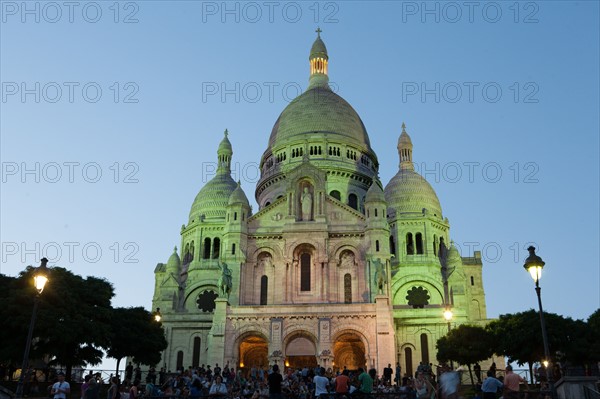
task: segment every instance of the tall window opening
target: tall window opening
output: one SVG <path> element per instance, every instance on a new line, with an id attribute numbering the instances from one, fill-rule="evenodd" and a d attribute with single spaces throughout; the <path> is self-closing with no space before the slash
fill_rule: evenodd
<path id="1" fill-rule="evenodd" d="M 301 291 L 311 291 L 311 257 L 309 253 L 304 253 L 300 255 L 301 271 L 301 288 L 300 286 Z"/>
<path id="2" fill-rule="evenodd" d="M 414 255 L 414 248 L 413 237 L 412 233 L 407 233 L 406 238 L 406 249 L 407 255 Z"/>
<path id="3" fill-rule="evenodd" d="M 396 254 L 395 245 L 394 237 L 391 235 L 390 234 L 389 241 L 390 249 L 390 253 L 394 255 Z"/>
<path id="4" fill-rule="evenodd" d="M 375 245 L 376 243 L 376 252 L 379 252 L 380 249 L 379 240 L 376 240 Z"/>
<path id="5" fill-rule="evenodd" d="M 423 333 L 420 337 L 422 359 L 423 364 L 429 364 L 429 354 L 428 339 L 427 334 Z"/>
<path id="6" fill-rule="evenodd" d="M 334 190 L 330 192 L 330 196 L 331 196 L 338 200 L 339 201 L 341 201 L 341 195 L 339 191 L 335 190 Z"/>
<path id="7" fill-rule="evenodd" d="M 176 364 L 176 368 L 177 370 L 181 370 L 183 369 L 183 365 L 184 355 L 183 351 L 178 351 L 177 354 Z"/>
<path id="8" fill-rule="evenodd" d="M 235 255 L 236 249 L 236 245 L 234 242 L 232 245 L 231 254 L 234 255 Z"/>
<path id="9" fill-rule="evenodd" d="M 203 253 L 203 259 L 209 259 L 210 257 L 211 243 L 211 239 L 209 238 L 205 238 L 204 242 Z"/>
<path id="10" fill-rule="evenodd" d="M 353 302 L 352 301 L 352 293 L 351 278 L 351 274 L 348 273 L 344 275 L 344 303 L 348 304 Z"/>
<path id="11" fill-rule="evenodd" d="M 356 195 L 356 194 L 351 193 L 348 197 L 348 205 L 353 208 L 353 209 L 358 210 L 358 199 Z"/>
<path id="12" fill-rule="evenodd" d="M 265 274 L 261 277 L 260 298 L 260 305 L 267 305 L 268 285 L 268 278 Z"/>
<path id="13" fill-rule="evenodd" d="M 213 247 L 212 258 L 214 259 L 218 259 L 220 254 L 220 239 L 218 238 L 214 238 L 213 243 Z"/>
<path id="14" fill-rule="evenodd" d="M 420 233 L 416 233 L 415 237 L 416 243 L 416 253 L 419 254 L 423 254 L 423 245 L 422 234 Z"/>
<path id="15" fill-rule="evenodd" d="M 197 367 L 201 364 L 199 364 L 200 356 L 200 351 L 201 341 L 200 337 L 195 337 L 194 339 L 193 348 L 193 352 L 192 365 L 193 367 Z"/>
<path id="16" fill-rule="evenodd" d="M 413 372 L 412 349 L 408 347 L 406 348 L 405 349 L 405 366 L 406 374 L 410 376 L 414 375 L 413 374 Z"/>

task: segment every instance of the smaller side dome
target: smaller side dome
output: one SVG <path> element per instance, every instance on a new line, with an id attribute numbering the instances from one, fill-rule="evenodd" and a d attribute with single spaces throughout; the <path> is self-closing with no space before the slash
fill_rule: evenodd
<path id="1" fill-rule="evenodd" d="M 249 203 L 248 199 L 243 190 L 241 187 L 241 183 L 242 182 L 238 181 L 237 186 L 233 192 L 231 194 L 229 198 L 228 204 L 229 206 L 233 205 L 240 204 L 244 206 L 249 207 Z"/>
<path id="2" fill-rule="evenodd" d="M 451 242 L 450 248 L 449 248 L 447 261 L 449 266 L 458 266 L 462 265 L 462 258 L 458 250 L 454 244 L 454 242 Z"/>
<path id="3" fill-rule="evenodd" d="M 385 195 L 383 190 L 382 185 L 378 178 L 374 179 L 366 194 L 365 199 L 365 203 L 374 202 L 381 202 L 385 203 Z"/>
<path id="4" fill-rule="evenodd" d="M 177 251 L 177 247 L 175 245 L 173 253 L 168 260 L 167 265 L 167 271 L 170 272 L 175 272 L 179 270 L 180 269 L 181 261 Z"/>

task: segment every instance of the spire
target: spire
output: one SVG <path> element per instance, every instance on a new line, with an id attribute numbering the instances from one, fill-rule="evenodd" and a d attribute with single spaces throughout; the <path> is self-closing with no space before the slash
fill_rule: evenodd
<path id="1" fill-rule="evenodd" d="M 414 166 L 412 160 L 412 151 L 413 147 L 412 142 L 409 136 L 406 131 L 406 126 L 404 122 L 402 124 L 402 132 L 399 138 L 397 147 L 399 155 L 400 160 L 400 164 L 399 166 L 401 170 L 414 170 Z"/>
<path id="2" fill-rule="evenodd" d="M 220 143 L 217 151 L 218 159 L 218 164 L 217 173 L 221 172 L 230 173 L 230 168 L 231 160 L 233 153 L 232 146 L 228 138 L 228 132 L 227 128 L 224 132 L 224 137 Z"/>
<path id="3" fill-rule="evenodd" d="M 328 56 L 326 47 L 320 35 L 322 31 L 319 27 L 316 31 L 317 37 L 312 46 L 309 57 L 310 67 L 309 89 L 319 86 L 329 88 L 328 83 Z"/>

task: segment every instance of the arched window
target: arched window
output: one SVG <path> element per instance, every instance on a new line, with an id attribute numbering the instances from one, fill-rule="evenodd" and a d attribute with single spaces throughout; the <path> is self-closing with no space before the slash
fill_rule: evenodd
<path id="1" fill-rule="evenodd" d="M 268 284 L 268 278 L 265 274 L 261 277 L 260 298 L 260 305 L 267 305 Z"/>
<path id="2" fill-rule="evenodd" d="M 234 221 L 237 221 L 237 212 L 234 212 Z"/>
<path id="3" fill-rule="evenodd" d="M 183 369 L 183 365 L 184 355 L 183 351 L 178 351 L 177 353 L 176 364 L 176 368 L 177 370 L 181 370 Z"/>
<path id="4" fill-rule="evenodd" d="M 266 208 L 268 206 L 272 203 L 270 202 L 266 202 L 265 205 Z"/>
<path id="5" fill-rule="evenodd" d="M 394 237 L 391 235 L 390 234 L 389 241 L 390 249 L 390 253 L 395 255 L 396 254 L 395 245 Z"/>
<path id="6" fill-rule="evenodd" d="M 235 255 L 236 249 L 236 244 L 234 243 L 232 243 L 232 247 L 231 252 L 232 255 Z"/>
<path id="7" fill-rule="evenodd" d="M 407 255 L 414 255 L 414 246 L 412 233 L 407 233 L 406 238 L 406 247 Z"/>
<path id="8" fill-rule="evenodd" d="M 195 254 L 195 246 L 194 241 L 191 241 L 190 248 L 190 261 L 194 260 Z"/>
<path id="9" fill-rule="evenodd" d="M 193 351 L 192 366 L 194 367 L 198 367 L 199 365 L 200 356 L 201 338 L 199 337 L 195 337 L 194 340 L 193 347 Z"/>
<path id="10" fill-rule="evenodd" d="M 439 241 L 438 254 L 442 254 L 445 252 L 442 252 L 446 249 L 445 247 L 444 238 L 442 237 L 440 237 Z"/>
<path id="11" fill-rule="evenodd" d="M 213 243 L 213 247 L 212 258 L 214 259 L 218 259 L 220 254 L 220 239 L 218 238 L 214 238 Z"/>
<path id="12" fill-rule="evenodd" d="M 204 242 L 203 255 L 203 259 L 209 259 L 210 257 L 211 243 L 211 239 L 209 238 L 205 238 Z"/>
<path id="13" fill-rule="evenodd" d="M 376 243 L 376 252 L 379 252 L 380 249 L 379 240 L 376 240 L 375 245 Z"/>
<path id="14" fill-rule="evenodd" d="M 330 192 L 330 196 L 331 196 L 338 200 L 339 201 L 341 201 L 341 195 L 339 191 L 335 190 L 334 190 Z"/>
<path id="15" fill-rule="evenodd" d="M 356 195 L 356 194 L 351 193 L 348 197 L 348 205 L 353 208 L 353 209 L 358 210 L 358 199 Z"/>
<path id="16" fill-rule="evenodd" d="M 423 333 L 420 337 L 422 359 L 423 364 L 429 364 L 429 356 L 428 339 L 427 334 Z"/>
<path id="17" fill-rule="evenodd" d="M 471 286 L 474 286 L 474 278 L 475 277 L 471 276 L 470 277 Z"/>
<path id="18" fill-rule="evenodd" d="M 374 213 L 375 213 L 375 217 L 378 217 L 378 212 L 377 208 L 375 208 Z"/>
<path id="19" fill-rule="evenodd" d="M 185 246 L 183 258 L 183 264 L 185 264 L 189 263 L 189 262 L 190 253 L 189 255 L 190 250 L 190 246 L 188 242 Z"/>
<path id="20" fill-rule="evenodd" d="M 302 253 L 300 257 L 301 269 L 301 274 L 300 291 L 311 291 L 311 255 L 307 253 Z"/>
<path id="21" fill-rule="evenodd" d="M 420 233 L 416 233 L 415 237 L 416 241 L 416 253 L 419 254 L 423 254 L 423 245 L 422 234 Z"/>
<path id="22" fill-rule="evenodd" d="M 348 273 L 344 275 L 344 303 L 348 304 L 353 302 L 352 301 L 352 294 L 351 275 Z"/>
<path id="23" fill-rule="evenodd" d="M 414 375 L 413 374 L 412 353 L 412 349 L 406 346 L 405 351 L 405 366 L 406 374 L 410 376 Z"/>
<path id="24" fill-rule="evenodd" d="M 433 252 L 435 256 L 437 256 L 438 240 L 437 236 L 435 234 L 433 237 Z"/>

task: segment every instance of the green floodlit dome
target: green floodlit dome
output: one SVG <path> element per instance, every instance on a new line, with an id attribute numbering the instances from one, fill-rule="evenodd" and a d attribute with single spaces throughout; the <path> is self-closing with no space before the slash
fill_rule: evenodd
<path id="1" fill-rule="evenodd" d="M 410 213 L 421 213 L 424 208 L 430 213 L 442 219 L 442 212 L 439 200 L 435 192 L 429 183 L 420 175 L 413 170 L 400 170 L 390 181 L 385 188 L 384 192 L 388 207 L 393 208 L 397 214 Z"/>
<path id="2" fill-rule="evenodd" d="M 273 128 L 269 141 L 269 145 L 272 149 L 276 149 L 291 141 L 304 139 L 308 136 L 323 135 L 332 140 L 341 140 L 370 150 L 370 141 L 365 126 L 357 113 L 349 103 L 340 96 L 336 94 L 328 87 L 317 86 L 308 90 L 293 100 L 281 113 Z"/>
<path id="3" fill-rule="evenodd" d="M 235 189 L 230 196 L 230 197 L 228 201 L 228 205 L 241 204 L 247 207 L 250 207 L 248 199 L 246 195 L 241 187 L 241 183 L 238 181 L 237 185 Z"/>
<path id="4" fill-rule="evenodd" d="M 228 139 L 227 129 L 217 151 L 218 157 L 218 165 L 216 175 L 198 192 L 192 205 L 189 217 L 189 222 L 201 220 L 224 219 L 226 215 L 226 209 L 231 195 L 238 186 L 230 174 L 230 168 L 231 158 L 233 153 L 231 144 Z"/>
<path id="5" fill-rule="evenodd" d="M 454 266 L 462 264 L 462 259 L 458 250 L 456 247 L 453 242 L 452 242 L 448 252 L 448 256 L 447 261 L 448 265 L 450 265 Z"/>
<path id="6" fill-rule="evenodd" d="M 384 202 L 386 201 L 384 193 L 380 183 L 379 179 L 374 179 L 366 194 L 365 203 L 372 202 Z"/>
<path id="7" fill-rule="evenodd" d="M 177 252 L 177 247 L 175 247 L 173 253 L 168 260 L 167 265 L 167 270 L 170 271 L 178 271 L 180 267 L 181 263 L 180 258 Z"/>
<path id="8" fill-rule="evenodd" d="M 428 213 L 442 219 L 442 209 L 438 198 L 435 192 L 429 183 L 420 175 L 414 171 L 414 166 L 412 160 L 412 152 L 413 146 L 410 137 L 406 132 L 404 123 L 402 126 L 402 133 L 398 142 L 398 149 L 400 160 L 400 168 L 398 172 L 390 181 L 385 188 L 384 192 L 388 207 L 393 211 L 389 214 L 395 213 L 396 215 L 422 213 L 425 208 Z"/>
<path id="9" fill-rule="evenodd" d="M 214 178 L 209 181 L 198 193 L 192 205 L 189 217 L 190 221 L 195 220 L 204 216 L 204 219 L 225 218 L 226 214 L 226 207 L 228 204 L 230 196 L 237 187 L 237 183 L 233 180 L 229 174 L 217 174 Z"/>

